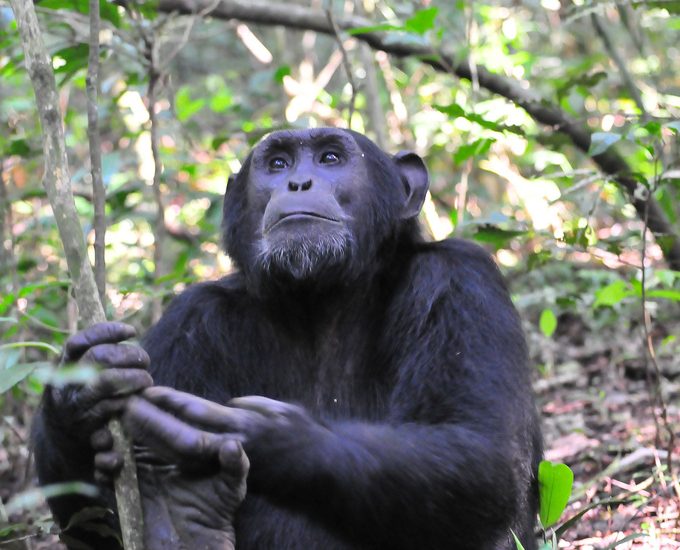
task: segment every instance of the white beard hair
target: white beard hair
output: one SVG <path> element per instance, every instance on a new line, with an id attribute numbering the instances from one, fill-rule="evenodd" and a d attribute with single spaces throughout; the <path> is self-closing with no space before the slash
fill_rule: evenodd
<path id="1" fill-rule="evenodd" d="M 284 273 L 296 280 L 303 280 L 313 277 L 326 267 L 343 265 L 349 261 L 354 244 L 352 238 L 345 232 L 324 235 L 318 238 L 311 239 L 307 237 L 292 239 L 287 239 L 272 244 L 265 238 L 260 241 L 257 262 L 263 272 L 268 273 Z"/>

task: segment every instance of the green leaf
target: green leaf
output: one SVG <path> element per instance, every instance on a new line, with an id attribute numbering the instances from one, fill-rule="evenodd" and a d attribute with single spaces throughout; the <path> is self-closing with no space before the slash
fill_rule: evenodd
<path id="1" fill-rule="evenodd" d="M 39 3 L 41 8 L 57 10 L 62 9 L 70 10 L 85 14 L 89 14 L 89 0 L 43 0 Z M 121 21 L 117 6 L 104 0 L 99 0 L 100 14 L 101 18 L 110 22 L 116 27 L 120 27 Z"/>
<path id="2" fill-rule="evenodd" d="M 10 369 L 14 367 L 18 362 L 21 353 L 21 349 L 4 348 L 0 348 L 0 372 L 5 372 Z"/>
<path id="3" fill-rule="evenodd" d="M 645 293 L 647 298 L 660 298 L 680 302 L 680 291 L 676 290 L 666 289 L 658 289 L 656 290 L 649 290 Z"/>
<path id="4" fill-rule="evenodd" d="M 567 465 L 560 463 L 555 463 L 544 460 L 539 465 L 538 478 L 539 482 L 540 502 L 540 512 L 539 512 L 541 523 L 545 529 L 555 523 L 561 516 L 568 502 L 572 488 L 574 476 L 572 471 Z"/>
<path id="5" fill-rule="evenodd" d="M 278 68 L 274 74 L 274 79 L 277 83 L 282 84 L 285 76 L 291 75 L 291 69 L 289 65 L 283 65 Z"/>
<path id="6" fill-rule="evenodd" d="M 229 90 L 224 89 L 219 92 L 211 97 L 209 105 L 210 109 L 214 112 L 219 113 L 223 112 L 230 108 L 233 104 L 233 96 Z"/>
<path id="7" fill-rule="evenodd" d="M 53 54 L 53 59 L 57 57 L 63 59 L 65 63 L 54 70 L 55 74 L 63 75 L 59 85 L 63 84 L 79 71 L 87 67 L 88 63 L 89 45 L 84 43 L 61 49 Z"/>
<path id="8" fill-rule="evenodd" d="M 656 121 L 650 121 L 645 124 L 641 127 L 643 128 L 652 135 L 657 137 L 661 137 L 661 129 L 662 127 L 660 123 Z"/>
<path id="9" fill-rule="evenodd" d="M 449 105 L 434 105 L 435 109 L 445 114 L 446 114 L 452 118 L 461 117 L 466 117 L 466 111 L 459 105 L 454 103 Z"/>
<path id="10" fill-rule="evenodd" d="M 352 36 L 361 34 L 365 34 L 377 32 L 397 31 L 401 31 L 405 30 L 405 26 L 400 26 L 384 23 L 386 24 L 381 24 L 372 26 L 358 27 L 352 29 L 348 29 L 346 32 Z"/>
<path id="11" fill-rule="evenodd" d="M 30 146 L 26 140 L 22 139 L 16 139 L 11 141 L 7 152 L 11 155 L 17 155 L 23 157 L 27 157 L 31 150 Z"/>
<path id="12" fill-rule="evenodd" d="M 618 280 L 596 291 L 595 294 L 596 299 L 592 307 L 595 308 L 606 306 L 612 306 L 620 302 L 624 299 L 634 294 L 634 291 L 629 284 L 622 280 Z"/>
<path id="13" fill-rule="evenodd" d="M 487 153 L 492 145 L 496 140 L 491 138 L 480 138 L 468 144 L 463 145 L 457 149 L 453 157 L 454 163 L 458 166 L 462 165 L 469 158 L 483 155 Z"/>
<path id="14" fill-rule="evenodd" d="M 459 104 L 451 104 L 449 105 L 434 105 L 435 109 L 445 114 L 454 119 L 460 117 L 464 118 L 479 125 L 484 128 L 500 133 L 509 132 L 519 135 L 523 135 L 524 133 L 520 127 L 507 125 L 485 119 L 482 115 L 465 111 Z"/>
<path id="15" fill-rule="evenodd" d="M 175 97 L 175 106 L 177 117 L 180 122 L 184 122 L 186 121 L 200 111 L 206 103 L 205 99 L 200 99 L 192 100 L 190 95 L 189 86 L 183 86 L 178 91 Z"/>
<path id="16" fill-rule="evenodd" d="M 438 7 L 430 7 L 432 8 L 423 9 L 415 12 L 413 16 L 406 21 L 404 26 L 407 31 L 416 33 L 422 35 L 434 28 L 434 23 L 438 13 Z"/>
<path id="17" fill-rule="evenodd" d="M 514 531 L 511 530 L 511 533 L 513 537 L 517 550 L 525 550 L 523 546 L 518 538 L 514 532 Z"/>
<path id="18" fill-rule="evenodd" d="M 613 145 L 621 140 L 621 135 L 608 132 L 594 132 L 591 137 L 591 142 L 589 150 L 589 155 L 596 156 L 603 153 Z"/>
<path id="19" fill-rule="evenodd" d="M 490 244 L 496 248 L 496 249 L 501 248 L 514 238 L 527 234 L 527 231 L 513 230 L 506 230 L 493 226 L 483 226 L 478 228 L 473 237 L 475 241 Z"/>
<path id="20" fill-rule="evenodd" d="M 542 333 L 549 339 L 554 333 L 557 327 L 557 319 L 555 315 L 552 310 L 548 309 L 544 309 L 541 314 L 539 321 L 539 326 Z"/>
<path id="21" fill-rule="evenodd" d="M 7 391 L 23 380 L 32 373 L 39 364 L 40 363 L 20 363 L 0 371 L 1 375 L 0 380 L 0 394 L 1 394 Z"/>

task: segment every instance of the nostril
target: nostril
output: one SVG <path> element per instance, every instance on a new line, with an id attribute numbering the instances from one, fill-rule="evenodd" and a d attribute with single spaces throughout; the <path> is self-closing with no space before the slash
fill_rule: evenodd
<path id="1" fill-rule="evenodd" d="M 310 189 L 312 185 L 312 181 L 311 179 L 301 183 L 290 181 L 288 183 L 288 187 L 289 191 L 295 192 L 300 191 L 306 191 Z"/>

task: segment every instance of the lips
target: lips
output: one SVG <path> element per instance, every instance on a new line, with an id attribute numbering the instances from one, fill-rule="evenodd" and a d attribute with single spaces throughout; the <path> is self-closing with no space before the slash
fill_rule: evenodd
<path id="1" fill-rule="evenodd" d="M 285 221 L 312 219 L 318 219 L 337 223 L 341 220 L 315 212 L 303 211 L 296 211 L 283 214 L 265 228 L 265 232 L 269 231 L 277 225 Z"/>

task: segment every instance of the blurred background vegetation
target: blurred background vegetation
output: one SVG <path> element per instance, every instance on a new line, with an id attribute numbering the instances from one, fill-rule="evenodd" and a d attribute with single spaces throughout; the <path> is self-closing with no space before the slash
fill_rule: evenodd
<path id="1" fill-rule="evenodd" d="M 229 175 L 238 170 L 250 147 L 269 131 L 288 127 L 341 126 L 364 132 L 387 150 L 413 149 L 427 160 L 432 186 L 421 219 L 430 238 L 458 236 L 476 240 L 493 252 L 506 275 L 526 325 L 549 457 L 568 463 L 576 472 L 577 486 L 571 507 L 574 514 L 600 498 L 618 497 L 620 502 L 590 509 L 563 535 L 571 547 L 679 547 L 677 466 L 680 387 L 680 239 L 680 1 L 527 0 L 483 2 L 413 0 L 260 2 L 205 1 L 101 2 L 100 134 L 106 195 L 106 316 L 135 324 L 143 333 L 175 293 L 195 281 L 219 277 L 232 267 L 220 248 L 221 204 Z M 43 185 L 41 130 L 12 10 L 0 0 L 0 443 L 0 499 L 0 541 L 37 547 L 54 545 L 50 516 L 26 491 L 34 485 L 27 442 L 31 418 L 60 347 L 79 322 L 60 240 Z M 57 78 L 77 209 L 92 244 L 93 195 L 88 150 L 86 77 L 89 35 L 88 0 L 42 0 L 35 4 Z M 326 32 L 299 16 L 293 24 L 279 16 L 294 7 L 324 23 Z"/>

